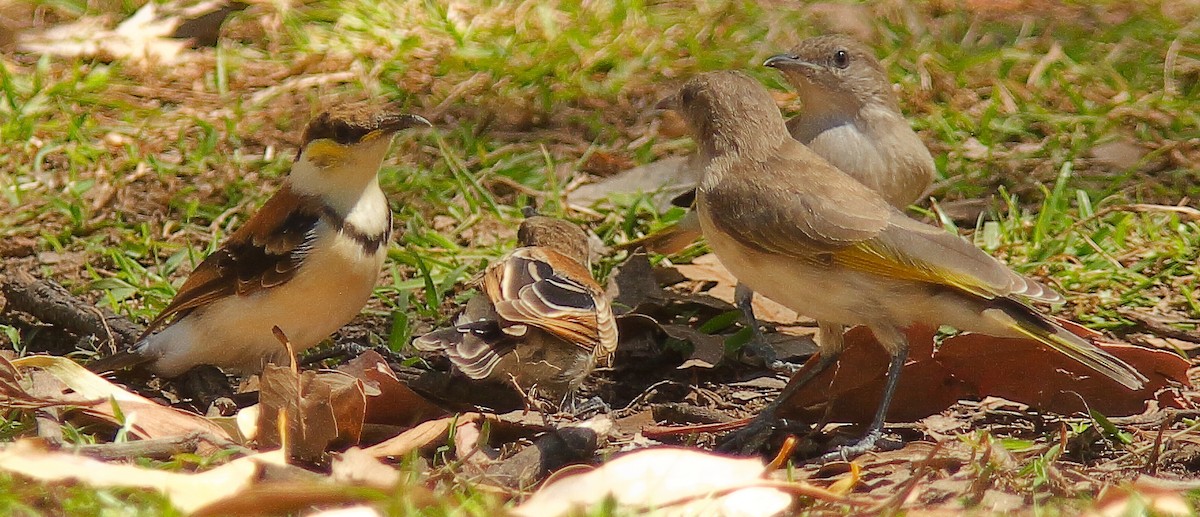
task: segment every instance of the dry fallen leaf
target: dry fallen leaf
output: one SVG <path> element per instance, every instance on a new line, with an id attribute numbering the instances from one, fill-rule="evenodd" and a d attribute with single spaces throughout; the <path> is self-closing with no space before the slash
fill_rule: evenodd
<path id="1" fill-rule="evenodd" d="M 398 470 L 383 463 L 375 457 L 356 447 L 351 448 L 335 456 L 331 465 L 331 474 L 334 481 L 339 483 L 370 486 L 382 489 L 389 489 L 399 484 L 402 476 Z"/>
<path id="2" fill-rule="evenodd" d="M 737 284 L 736 278 L 722 266 L 715 254 L 710 253 L 694 259 L 690 264 L 675 265 L 674 268 L 687 279 L 702 282 L 713 282 L 717 284 L 705 292 L 709 295 L 731 304 L 735 303 L 734 291 Z M 783 324 L 794 324 L 800 320 L 808 320 L 808 318 L 802 318 L 794 311 L 763 296 L 756 295 L 752 302 L 756 317 L 761 321 Z"/>
<path id="3" fill-rule="evenodd" d="M 199 415 L 162 405 L 120 388 L 65 357 L 38 355 L 16 359 L 10 363 L 13 368 L 23 376 L 18 382 L 22 391 L 15 393 L 0 393 L 4 397 L 13 400 L 26 400 L 30 405 L 45 404 L 76 407 L 81 413 L 117 426 L 125 426 L 132 436 L 142 439 L 165 438 L 184 436 L 199 432 L 205 439 L 199 444 L 198 453 L 210 454 L 219 450 L 218 444 L 232 443 L 230 436 L 221 427 Z M 8 390 L 14 386 L 11 382 L 0 384 L 0 390 Z"/>
<path id="4" fill-rule="evenodd" d="M 1186 407 L 1185 402 L 1175 387 L 1188 384 L 1187 373 L 1189 362 L 1173 352 L 1122 344 L 1099 342 L 1095 344 L 1132 366 L 1149 379 L 1141 390 L 1132 391 L 1122 385 L 1030 340 L 997 338 L 979 334 L 964 334 L 945 340 L 934 358 L 949 370 L 952 375 L 971 384 L 979 394 L 1001 397 L 1060 414 L 1070 414 L 1092 410 L 1108 416 L 1126 416 L 1144 412 L 1147 401 L 1157 399 L 1162 407 Z"/>
<path id="5" fill-rule="evenodd" d="M 865 327 L 855 327 L 845 334 L 846 348 L 837 362 L 798 391 L 782 407 L 781 416 L 801 416 L 809 421 L 825 414 L 827 405 L 829 418 L 838 422 L 870 422 L 881 398 L 889 357 Z M 909 356 L 887 417 L 890 422 L 913 421 L 941 411 L 961 399 L 974 397 L 978 394 L 967 384 L 951 375 L 949 371 L 933 359 L 933 330 L 915 327 L 906 331 L 910 346 Z M 810 368 L 815 362 L 811 361 L 804 368 Z"/>
<path id="6" fill-rule="evenodd" d="M 260 481 L 267 466 L 284 467 L 284 457 L 276 451 L 247 456 L 201 473 L 172 472 L 122 464 L 107 463 L 83 456 L 48 450 L 40 442 L 33 440 L 21 440 L 0 447 L 0 470 L 45 482 L 73 481 L 94 487 L 131 487 L 152 489 L 161 492 L 178 508 L 188 514 L 217 500 L 235 496 Z"/>
<path id="7" fill-rule="evenodd" d="M 449 431 L 452 425 L 456 428 L 472 425 L 484 416 L 478 413 L 466 413 L 424 422 L 408 430 L 393 438 L 365 449 L 363 451 L 375 457 L 393 456 L 391 457 L 404 456 L 410 452 L 433 444 L 449 437 Z"/>
<path id="8" fill-rule="evenodd" d="M 913 328 L 906 331 L 910 346 L 910 352 L 888 415 L 889 422 L 914 421 L 939 413 L 960 399 L 980 399 L 987 396 L 1000 397 L 1054 413 L 1071 414 L 1091 409 L 1109 416 L 1124 416 L 1144 412 L 1147 401 L 1156 400 L 1161 407 L 1185 407 L 1186 403 L 1177 387 L 1188 384 L 1186 360 L 1171 352 L 1120 344 L 1097 342 L 1105 350 L 1130 364 L 1150 379 L 1142 390 L 1132 391 L 1031 340 L 993 337 L 980 334 L 961 334 L 948 338 L 933 352 L 934 334 L 932 330 Z M 782 415 L 813 419 L 825 414 L 826 404 L 830 406 L 828 415 L 833 421 L 864 423 L 870 422 L 881 396 L 889 357 L 865 327 L 857 327 L 846 333 L 846 348 L 836 365 L 799 390 L 783 406 Z M 1069 329 L 1086 337 L 1095 337 L 1095 332 L 1068 324 Z"/>
<path id="9" fill-rule="evenodd" d="M 331 446 L 356 444 L 361 434 L 366 405 L 364 387 L 358 379 L 340 372 L 322 372 L 306 371 L 297 373 L 292 368 L 267 365 L 261 376 L 259 413 L 257 439 L 260 447 L 276 447 L 282 444 L 279 422 L 281 413 L 289 416 L 287 429 L 292 457 L 308 460 L 318 460 Z"/>
<path id="10" fill-rule="evenodd" d="M 1149 514 L 1167 516 L 1187 516 L 1196 515 L 1197 510 L 1185 495 L 1200 488 L 1200 483 L 1191 480 L 1183 481 L 1161 479 L 1148 476 L 1140 476 L 1128 485 L 1109 487 L 1102 492 L 1094 503 L 1094 508 L 1084 515 L 1099 517 L 1112 517 Z"/>
<path id="11" fill-rule="evenodd" d="M 566 199 L 571 206 L 589 208 L 602 200 L 622 196 L 631 196 L 647 193 L 653 194 L 658 207 L 664 209 L 670 206 L 670 199 L 679 194 L 693 188 L 699 179 L 700 168 L 690 165 L 687 157 L 672 157 L 623 171 L 598 182 L 583 185 L 568 194 Z"/>
<path id="12" fill-rule="evenodd" d="M 591 471 L 559 478 L 546 484 L 525 502 L 513 510 L 514 515 L 530 517 L 549 517 L 593 507 L 611 497 L 619 507 L 636 511 L 654 509 L 654 515 L 688 515 L 767 516 L 780 514 L 792 504 L 792 495 L 778 487 L 779 483 L 768 479 L 763 463 L 757 459 L 735 458 L 688 448 L 662 447 L 641 450 L 618 457 Z M 839 497 L 812 487 L 807 487 L 834 500 Z"/>
<path id="13" fill-rule="evenodd" d="M 171 64 L 176 61 L 186 46 L 186 42 L 171 38 L 182 21 L 180 16 L 165 16 L 161 14 L 162 6 L 150 1 L 128 18 L 112 29 L 105 28 L 109 22 L 108 17 L 84 17 L 72 23 L 59 25 L 38 33 L 23 35 L 20 44 L 21 48 L 30 52 L 68 57 L 95 57 L 112 60 L 123 59 L 142 66 Z"/>
<path id="14" fill-rule="evenodd" d="M 403 426 L 408 427 L 427 420 L 445 415 L 446 411 L 421 396 L 399 380 L 382 356 L 374 351 L 368 351 L 338 368 L 340 371 L 356 378 L 376 391 L 366 397 L 365 423 Z"/>

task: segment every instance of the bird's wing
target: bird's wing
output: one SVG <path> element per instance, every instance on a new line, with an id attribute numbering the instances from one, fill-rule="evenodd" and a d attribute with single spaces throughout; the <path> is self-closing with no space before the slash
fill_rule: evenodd
<path id="1" fill-rule="evenodd" d="M 208 256 L 190 275 L 169 305 L 148 326 L 144 335 L 148 335 L 175 317 L 181 317 L 195 309 L 229 296 L 243 296 L 283 284 L 291 279 L 309 252 L 322 211 L 320 201 L 314 197 L 297 195 L 286 184 L 249 220 L 240 228 L 217 250 Z"/>
<path id="2" fill-rule="evenodd" d="M 490 301 L 484 296 L 475 296 L 468 301 L 455 326 L 438 330 L 413 339 L 412 344 L 417 350 L 431 352 L 443 352 L 460 371 L 472 379 L 484 379 L 490 377 L 503 356 L 511 352 L 515 347 L 514 336 L 504 332 L 500 325 L 499 320 Z"/>
<path id="3" fill-rule="evenodd" d="M 702 188 L 703 201 L 710 218 L 722 232 L 753 249 L 808 260 L 818 255 L 842 249 L 877 236 L 888 224 L 891 207 L 877 194 L 832 166 L 803 145 L 789 139 L 769 158 L 728 161 L 718 158 L 709 165 L 710 176 L 718 178 L 713 185 Z"/>
<path id="4" fill-rule="evenodd" d="M 1016 295 L 1049 302 L 1061 301 L 1061 296 L 1039 283 L 1024 278 L 968 242 L 941 229 L 913 220 L 889 205 L 882 197 L 832 166 L 799 143 L 787 141 L 770 158 L 723 163 L 716 161 L 709 167 L 717 167 L 721 178 L 716 188 L 704 191 L 711 218 L 724 232 L 749 247 L 814 263 L 837 265 L 882 276 L 951 286 L 987 298 Z"/>
<path id="5" fill-rule="evenodd" d="M 543 247 L 524 247 L 514 251 L 487 271 L 484 277 L 484 290 L 501 318 L 513 323 L 531 325 L 593 352 L 597 357 L 606 356 L 614 351 L 617 341 L 615 320 L 602 289 L 584 266 L 564 255 Z"/>
<path id="6" fill-rule="evenodd" d="M 1058 293 L 1035 281 L 1019 275 L 1002 263 L 959 236 L 949 233 L 942 229 L 913 220 L 897 212 L 893 214 L 888 227 L 875 238 L 837 253 L 834 259 L 841 265 L 855 269 L 874 272 L 891 277 L 948 285 L 988 299 L 1016 295 L 1049 303 L 1061 302 L 1062 298 Z"/>

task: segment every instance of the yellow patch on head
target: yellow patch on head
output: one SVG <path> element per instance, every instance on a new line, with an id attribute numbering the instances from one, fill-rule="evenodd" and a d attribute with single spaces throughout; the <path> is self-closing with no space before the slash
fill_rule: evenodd
<path id="1" fill-rule="evenodd" d="M 304 151 L 306 158 L 311 162 L 323 168 L 342 162 L 349 151 L 349 146 L 345 146 L 328 139 L 317 139 L 309 143 L 306 147 Z"/>
<path id="2" fill-rule="evenodd" d="M 367 143 L 376 140 L 382 136 L 390 136 L 395 133 L 389 131 L 377 130 L 373 130 L 368 133 L 361 138 L 359 143 Z"/>

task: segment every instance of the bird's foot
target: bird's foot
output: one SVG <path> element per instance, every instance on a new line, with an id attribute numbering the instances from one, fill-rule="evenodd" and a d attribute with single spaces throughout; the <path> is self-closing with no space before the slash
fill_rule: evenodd
<path id="1" fill-rule="evenodd" d="M 808 462 L 820 464 L 841 461 L 849 461 L 854 458 L 865 453 L 877 450 L 893 450 L 902 447 L 902 442 L 882 438 L 882 430 L 871 430 L 859 440 L 850 444 L 838 446 L 833 450 Z"/>
<path id="2" fill-rule="evenodd" d="M 182 399 L 190 402 L 195 409 L 202 414 L 207 411 L 212 402 L 224 398 L 232 398 L 234 394 L 234 388 L 228 376 L 215 366 L 207 365 L 200 365 L 190 369 L 183 374 L 171 381 Z"/>
<path id="3" fill-rule="evenodd" d="M 803 364 L 792 363 L 778 359 L 777 355 L 773 347 L 767 343 L 764 335 L 760 332 L 756 332 L 751 340 L 744 345 L 743 350 L 748 363 L 755 364 L 760 364 L 773 371 L 790 375 L 793 374 L 801 368 Z"/>
<path id="4" fill-rule="evenodd" d="M 611 413 L 612 409 L 607 403 L 597 396 L 581 401 L 576 397 L 572 396 L 563 406 L 562 410 L 578 420 L 585 420 L 595 415 Z"/>
<path id="5" fill-rule="evenodd" d="M 776 360 L 766 365 L 768 368 L 775 372 L 790 375 L 794 374 L 802 368 L 804 364 L 794 363 L 780 360 Z"/>
<path id="6" fill-rule="evenodd" d="M 771 415 L 764 413 L 755 418 L 745 427 L 728 435 L 722 439 L 716 448 L 718 452 L 746 455 L 751 455 L 761 450 L 775 435 L 777 431 L 784 431 L 790 434 L 806 434 L 809 430 L 808 426 L 801 423 L 785 419 L 778 419 Z"/>

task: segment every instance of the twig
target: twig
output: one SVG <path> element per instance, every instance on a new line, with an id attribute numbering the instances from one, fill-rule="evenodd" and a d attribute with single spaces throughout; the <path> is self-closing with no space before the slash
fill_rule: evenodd
<path id="1" fill-rule="evenodd" d="M 1177 339 L 1194 343 L 1200 343 L 1200 332 L 1196 331 L 1188 331 L 1171 326 L 1167 320 L 1139 311 L 1125 309 L 1117 311 L 1123 316 L 1130 318 L 1149 331 L 1159 337 L 1163 337 Z"/>
<path id="2" fill-rule="evenodd" d="M 646 426 L 641 431 L 642 435 L 651 439 L 657 439 L 665 437 L 702 433 L 709 432 L 707 433 L 725 432 L 743 428 L 751 422 L 754 418 L 745 418 L 728 422 L 709 424 L 703 424 L 679 426 Z"/>
<path id="3" fill-rule="evenodd" d="M 1166 429 L 1174 423 L 1180 418 L 1184 416 L 1200 414 L 1200 412 L 1193 411 L 1168 410 L 1161 420 L 1152 447 L 1150 456 L 1142 470 L 1149 475 L 1154 475 L 1158 469 L 1158 464 L 1161 454 L 1163 439 Z"/>
<path id="4" fill-rule="evenodd" d="M 1102 464 L 1098 467 L 1104 468 L 1121 462 L 1136 455 L 1148 452 L 1157 447 L 1156 443 L 1133 448 L 1124 454 Z M 1168 410 L 1168 415 L 1163 418 L 1165 419 L 1169 418 L 1173 421 L 1180 416 L 1193 415 L 1200 415 L 1200 411 L 1194 410 Z M 1200 429 L 1200 423 L 1195 424 L 1177 432 L 1171 434 L 1165 439 L 1173 440 L 1194 432 Z"/>
<path id="5" fill-rule="evenodd" d="M 78 453 L 102 460 L 114 460 L 132 458 L 142 458 L 167 459 L 176 454 L 196 451 L 201 442 L 213 442 L 204 432 L 194 432 L 186 435 L 163 438 L 116 443 L 109 443 L 82 445 L 77 448 Z"/>
<path id="6" fill-rule="evenodd" d="M 123 349 L 135 342 L 143 331 L 139 326 L 107 309 L 100 309 L 74 296 L 60 285 L 50 280 L 38 280 L 27 272 L 19 270 L 0 271 L 0 290 L 8 302 L 8 308 L 29 314 L 43 322 L 61 327 L 75 334 L 107 337 L 116 349 Z"/>
<path id="7" fill-rule="evenodd" d="M 657 421 L 671 423 L 694 423 L 707 424 L 728 422 L 734 419 L 724 413 L 709 407 L 704 407 L 683 403 L 664 403 L 651 405 L 652 417 Z"/>
<path id="8" fill-rule="evenodd" d="M 898 490 L 894 495 L 872 509 L 872 513 L 879 514 L 888 513 L 892 513 L 899 508 L 910 495 L 920 481 L 932 470 L 931 465 L 937 453 L 942 449 L 943 442 L 935 442 L 933 446 L 927 455 L 915 468 L 912 476 L 903 487 Z"/>

